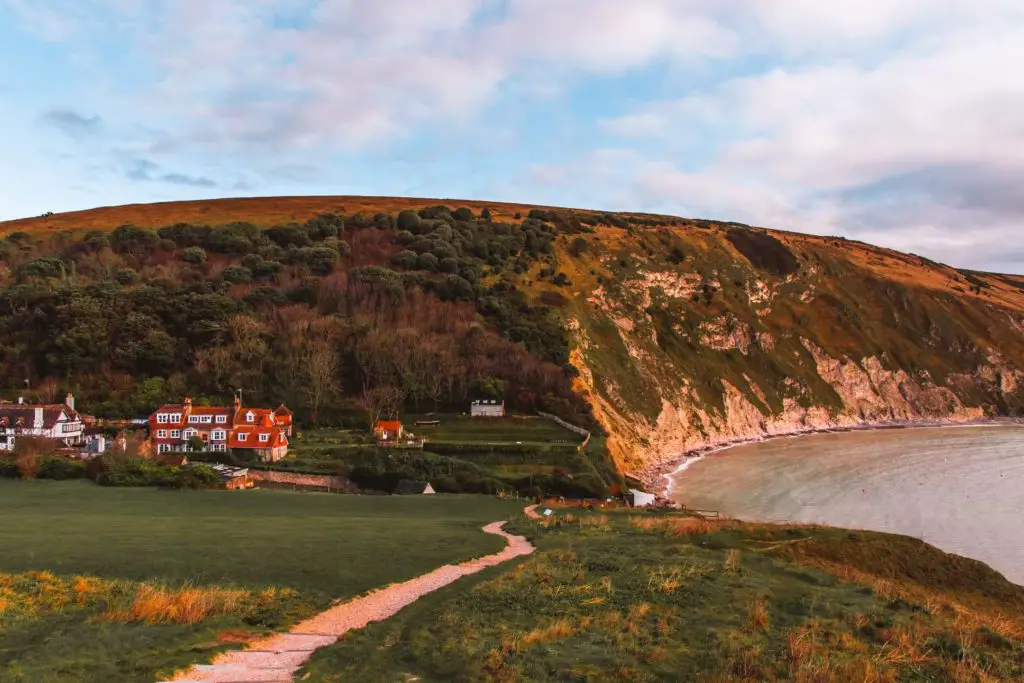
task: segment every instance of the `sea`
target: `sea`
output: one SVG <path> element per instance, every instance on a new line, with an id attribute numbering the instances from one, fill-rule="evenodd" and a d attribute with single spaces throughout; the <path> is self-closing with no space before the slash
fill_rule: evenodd
<path id="1" fill-rule="evenodd" d="M 670 497 L 690 508 L 716 510 L 731 517 L 749 521 L 813 523 L 847 528 L 890 532 L 916 537 L 945 551 L 983 561 L 1014 582 L 1024 586 L 1024 426 L 971 426 L 829 433 L 770 440 L 731 448 L 692 460 L 670 477 Z"/>

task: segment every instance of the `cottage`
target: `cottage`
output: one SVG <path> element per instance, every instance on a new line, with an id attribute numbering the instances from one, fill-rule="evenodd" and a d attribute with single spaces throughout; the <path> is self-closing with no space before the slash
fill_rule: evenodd
<path id="1" fill-rule="evenodd" d="M 185 453 L 197 450 L 212 452 L 225 452 L 230 449 L 253 450 L 262 460 L 276 462 L 285 457 L 288 447 L 288 435 L 291 430 L 291 413 L 283 405 L 276 410 L 243 407 L 237 395 L 232 407 L 211 407 L 193 406 L 191 399 L 186 397 L 182 404 L 166 404 L 149 417 L 150 437 L 157 455 L 168 453 Z M 196 449 L 196 436 L 202 443 L 202 449 Z"/>
<path id="2" fill-rule="evenodd" d="M 500 418 L 505 417 L 505 403 L 503 400 L 489 399 L 474 400 L 471 404 L 471 417 L 487 417 Z"/>
<path id="3" fill-rule="evenodd" d="M 0 405 L 0 450 L 13 450 L 17 436 L 26 436 L 48 438 L 68 447 L 82 445 L 84 438 L 84 426 L 81 417 L 74 407 L 74 396 L 68 393 L 64 404 L 25 404 L 23 399 L 19 398 L 18 403 Z"/>
<path id="4" fill-rule="evenodd" d="M 422 482 L 407 480 L 400 480 L 393 494 L 398 495 L 433 495 L 436 493 L 431 484 L 427 482 Z"/>
<path id="5" fill-rule="evenodd" d="M 379 442 L 391 442 L 399 440 L 403 436 L 404 432 L 403 426 L 400 421 L 394 420 L 378 420 L 373 433 Z"/>

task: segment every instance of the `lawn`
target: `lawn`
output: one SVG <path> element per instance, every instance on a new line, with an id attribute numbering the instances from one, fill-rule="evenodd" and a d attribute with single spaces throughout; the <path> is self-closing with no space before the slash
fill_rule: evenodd
<path id="1" fill-rule="evenodd" d="M 701 522 L 676 516 L 624 512 L 559 515 L 542 526 L 520 520 L 513 526 L 533 539 L 539 552 L 512 567 L 501 567 L 428 596 L 387 621 L 367 627 L 316 653 L 304 672 L 307 683 L 330 683 L 359 680 L 393 683 L 408 681 L 716 681 L 958 681 L 1024 680 L 1024 588 L 1013 585 L 982 564 L 946 555 L 914 539 L 833 529 L 792 528 Z"/>
<path id="2" fill-rule="evenodd" d="M 484 444 L 537 444 L 566 443 L 579 444 L 584 438 L 550 420 L 536 417 L 511 417 L 500 419 L 471 418 L 459 415 L 424 416 L 410 416 L 405 420 L 406 428 L 421 436 L 427 437 L 430 442 Z M 436 420 L 440 420 L 441 424 L 433 426 L 418 426 L 414 423 L 418 420 Z"/>
<path id="3" fill-rule="evenodd" d="M 276 628 L 327 605 L 332 599 L 350 597 L 382 585 L 410 578 L 442 565 L 494 552 L 502 547 L 500 539 L 481 533 L 480 526 L 515 514 L 522 504 L 483 497 L 442 496 L 428 497 L 346 496 L 265 491 L 223 492 L 176 492 L 145 489 L 109 489 L 82 482 L 0 482 L 0 680 L 37 683 L 96 681 L 153 681 L 158 671 L 207 657 L 225 644 L 218 633 Z M 101 617 L 137 595 L 143 584 L 177 591 L 187 585 L 233 590 L 230 608 L 193 624 L 169 623 L 150 624 Z M 99 580 L 104 587 L 80 595 L 76 576 Z M 284 589 L 273 599 L 259 598 L 267 588 Z"/>

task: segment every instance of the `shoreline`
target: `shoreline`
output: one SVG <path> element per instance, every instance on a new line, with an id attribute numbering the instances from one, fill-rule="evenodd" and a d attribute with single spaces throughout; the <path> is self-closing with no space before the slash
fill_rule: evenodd
<path id="1" fill-rule="evenodd" d="M 727 442 L 690 449 L 680 456 L 680 459 L 656 466 L 648 473 L 642 474 L 642 481 L 653 489 L 658 496 L 671 500 L 674 477 L 684 472 L 693 465 L 713 455 L 743 446 L 764 443 L 771 441 L 806 437 L 815 435 L 895 430 L 918 429 L 1024 426 L 1024 418 L 997 417 L 963 421 L 937 420 L 921 421 L 868 423 L 846 426 L 811 428 L 784 433 L 737 439 Z"/>

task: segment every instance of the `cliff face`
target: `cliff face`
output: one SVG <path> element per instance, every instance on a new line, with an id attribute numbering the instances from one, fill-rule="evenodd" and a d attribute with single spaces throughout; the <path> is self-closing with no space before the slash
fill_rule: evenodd
<path id="1" fill-rule="evenodd" d="M 578 292 L 567 315 L 575 349 L 571 360 L 580 373 L 576 388 L 586 396 L 609 436 L 611 453 L 622 470 L 648 479 L 692 450 L 763 436 L 873 423 L 979 419 L 987 416 L 1020 414 L 1024 361 L 1024 282 L 1014 277 L 962 272 L 915 257 L 842 240 L 721 226 L 683 226 L 643 231 L 602 229 L 587 238 L 590 246 L 583 255 L 559 254 L 559 269 L 569 273 Z"/>

